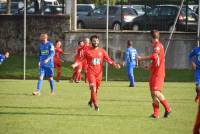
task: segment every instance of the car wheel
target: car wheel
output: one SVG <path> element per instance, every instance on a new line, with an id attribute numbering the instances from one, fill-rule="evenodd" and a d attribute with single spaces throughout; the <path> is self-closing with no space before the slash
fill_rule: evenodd
<path id="1" fill-rule="evenodd" d="M 139 29 L 139 25 L 135 24 L 132 26 L 132 30 L 134 31 L 138 31 Z"/>
<path id="2" fill-rule="evenodd" d="M 78 22 L 77 25 L 77 29 L 83 29 L 84 27 L 84 23 L 82 22 Z"/>
<path id="3" fill-rule="evenodd" d="M 115 23 L 113 26 L 113 30 L 117 31 L 121 30 L 121 26 L 120 23 Z"/>

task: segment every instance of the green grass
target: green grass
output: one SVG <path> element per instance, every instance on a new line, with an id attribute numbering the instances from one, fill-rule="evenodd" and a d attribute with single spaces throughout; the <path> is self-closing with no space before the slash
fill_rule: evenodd
<path id="1" fill-rule="evenodd" d="M 3 79 L 23 79 L 23 56 L 11 56 L 10 58 L 1 65 L 0 66 L 0 78 Z M 188 69 L 169 69 L 171 70 L 166 70 L 166 77 L 165 81 L 174 82 L 192 82 L 193 80 L 193 71 Z M 38 74 L 38 60 L 36 56 L 29 56 L 27 57 L 26 74 L 26 78 L 29 79 L 36 79 Z M 113 69 L 111 68 L 113 67 L 109 67 L 108 76 L 108 80 L 118 80 L 125 81 L 127 80 L 126 69 L 124 68 L 119 69 L 121 70 Z M 63 75 L 62 73 L 61 79 L 67 79 L 69 80 L 72 75 L 73 69 L 69 66 L 73 63 L 69 62 L 66 62 L 62 64 L 62 69 Z M 135 69 L 135 71 L 134 72 L 136 81 L 148 81 L 148 71 L 147 71 L 143 69 Z M 105 71 L 103 79 L 105 80 Z"/>
<path id="2" fill-rule="evenodd" d="M 8 80 L 0 80 L 0 133 L 3 134 L 76 134 L 143 134 L 187 134 L 192 133 L 192 129 L 197 109 L 197 107 L 193 100 L 195 95 L 194 90 L 194 83 L 173 83 L 167 82 L 165 85 L 164 93 L 171 106 L 173 111 L 171 116 L 167 119 L 162 118 L 164 111 L 163 107 L 161 105 L 161 118 L 157 119 L 152 119 L 148 117 L 152 112 L 151 101 L 147 82 L 137 82 L 134 89 L 127 87 L 128 82 L 124 81 L 109 82 L 107 83 L 103 82 L 99 94 L 100 111 L 98 112 L 88 107 L 87 104 L 89 97 L 88 85 L 84 83 L 75 84 L 64 80 L 60 83 L 56 83 L 56 96 L 49 96 L 49 85 L 47 81 L 44 81 L 41 96 L 35 97 L 30 94 L 35 88 L 37 81 L 35 80 L 29 80 L 25 81 L 21 80 Z"/>

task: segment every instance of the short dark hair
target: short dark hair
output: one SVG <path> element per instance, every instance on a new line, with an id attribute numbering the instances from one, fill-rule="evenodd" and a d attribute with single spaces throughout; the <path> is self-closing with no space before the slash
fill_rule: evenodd
<path id="1" fill-rule="evenodd" d="M 90 38 L 90 40 L 91 42 L 93 38 L 95 38 L 99 39 L 100 38 L 96 35 L 92 35 Z"/>
<path id="2" fill-rule="evenodd" d="M 130 47 L 133 45 L 133 41 L 129 40 L 127 42 L 127 46 Z"/>
<path id="3" fill-rule="evenodd" d="M 58 40 L 56 40 L 54 44 L 55 45 L 60 41 Z"/>
<path id="4" fill-rule="evenodd" d="M 151 35 L 153 39 L 159 39 L 160 37 L 160 32 L 157 30 L 151 30 Z"/>
<path id="5" fill-rule="evenodd" d="M 80 43 L 84 41 L 78 41 L 78 45 L 82 44 Z"/>

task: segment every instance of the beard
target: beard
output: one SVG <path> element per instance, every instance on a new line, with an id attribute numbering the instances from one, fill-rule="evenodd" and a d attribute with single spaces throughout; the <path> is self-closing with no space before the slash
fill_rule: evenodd
<path id="1" fill-rule="evenodd" d="M 98 48 L 98 43 L 92 43 L 92 47 L 96 48 L 97 46 Z"/>

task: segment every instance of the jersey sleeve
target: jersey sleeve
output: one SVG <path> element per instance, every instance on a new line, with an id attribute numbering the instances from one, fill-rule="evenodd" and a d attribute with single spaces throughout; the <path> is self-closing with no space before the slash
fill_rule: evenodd
<path id="1" fill-rule="evenodd" d="M 49 47 L 49 54 L 47 58 L 48 59 L 53 58 L 55 54 L 55 50 L 53 44 L 51 43 Z"/>
<path id="2" fill-rule="evenodd" d="M 189 54 L 189 56 L 188 57 L 190 62 L 192 62 L 193 58 L 195 55 L 195 50 L 197 49 L 193 49 Z"/>

